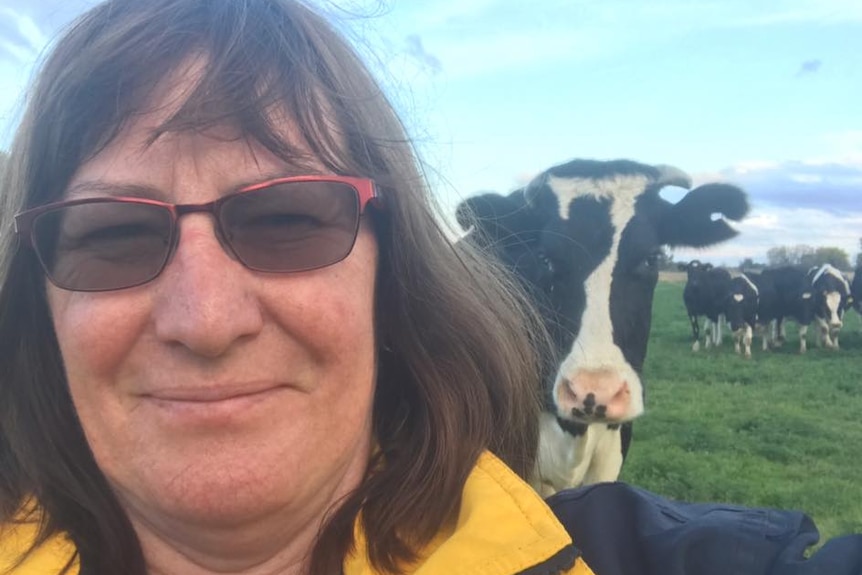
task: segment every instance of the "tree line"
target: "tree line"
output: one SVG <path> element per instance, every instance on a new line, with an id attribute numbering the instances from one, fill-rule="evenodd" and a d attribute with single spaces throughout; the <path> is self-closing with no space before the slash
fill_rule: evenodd
<path id="1" fill-rule="evenodd" d="M 829 246 L 814 247 L 806 244 L 800 244 L 791 246 L 781 245 L 770 248 L 767 252 L 765 261 L 758 262 L 749 257 L 742 260 L 738 266 L 739 270 L 753 270 L 762 269 L 767 267 L 798 266 L 807 268 L 829 264 L 841 270 L 846 271 L 862 267 L 862 238 L 859 238 L 859 252 L 852 263 L 849 254 L 841 248 Z M 673 254 L 667 249 L 663 249 L 658 258 L 659 269 L 665 271 L 678 269 Z"/>
<path id="2" fill-rule="evenodd" d="M 860 253 L 856 255 L 855 262 L 851 264 L 849 254 L 841 248 L 830 246 L 815 247 L 805 244 L 799 244 L 791 246 L 781 245 L 770 248 L 766 254 L 767 261 L 763 263 L 754 262 L 751 258 L 744 259 L 739 266 L 746 269 L 762 267 L 776 267 L 790 265 L 804 267 L 813 267 L 828 264 L 842 270 L 847 270 L 862 265 L 862 238 L 859 238 Z"/>
<path id="3" fill-rule="evenodd" d="M 782 245 L 771 248 L 767 251 L 765 262 L 758 262 L 750 258 L 743 259 L 739 265 L 739 270 L 754 270 L 769 267 L 796 266 L 807 268 L 829 264 L 841 270 L 847 271 L 853 268 L 848 253 L 841 248 L 829 246 L 815 247 L 804 244 L 800 244 L 792 246 L 786 246 Z M 856 256 L 855 267 L 862 265 L 862 253 Z M 859 245 L 862 246 L 862 238 Z"/>

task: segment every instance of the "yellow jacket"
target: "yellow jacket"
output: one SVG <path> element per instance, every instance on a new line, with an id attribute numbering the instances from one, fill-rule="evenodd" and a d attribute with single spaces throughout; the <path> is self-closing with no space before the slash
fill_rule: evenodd
<path id="1" fill-rule="evenodd" d="M 57 575 L 73 555 L 75 549 L 71 541 L 60 535 L 50 539 L 41 546 L 23 563 L 14 570 L 8 571 L 16 562 L 24 551 L 28 550 L 38 533 L 38 524 L 35 520 L 31 522 L 24 522 L 13 524 L 0 525 L 0 575 L 4 575 L 8 572 L 14 575 Z M 78 575 L 77 562 L 74 567 L 69 571 L 70 575 Z"/>
<path id="2" fill-rule="evenodd" d="M 572 563 L 576 553 L 569 535 L 540 497 L 495 456 L 485 452 L 467 479 L 458 518 L 454 525 L 437 536 L 421 554 L 420 559 L 408 571 L 413 575 L 515 575 L 519 574 L 566 575 L 595 575 L 579 557 Z M 75 550 L 70 542 L 60 536 L 49 541 L 17 569 L 10 573 L 16 575 L 56 575 Z M 0 527 L 0 573 L 11 566 L 13 561 L 32 541 L 37 531 L 34 523 Z M 345 560 L 344 575 L 377 575 L 366 560 L 364 534 L 357 529 L 356 552 Z M 77 569 L 72 569 L 72 575 L 77 575 Z"/>

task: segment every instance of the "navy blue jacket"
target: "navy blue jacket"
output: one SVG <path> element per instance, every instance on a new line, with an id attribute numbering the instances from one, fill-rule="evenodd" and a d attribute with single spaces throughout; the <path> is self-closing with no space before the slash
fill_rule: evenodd
<path id="1" fill-rule="evenodd" d="M 807 559 L 807 550 L 819 540 L 819 534 L 813 521 L 802 512 L 730 505 L 677 502 L 617 481 L 561 491 L 547 499 L 548 503 L 569 532 L 587 563 L 597 575 L 862 575 L 862 534 L 847 535 L 830 540 Z"/>

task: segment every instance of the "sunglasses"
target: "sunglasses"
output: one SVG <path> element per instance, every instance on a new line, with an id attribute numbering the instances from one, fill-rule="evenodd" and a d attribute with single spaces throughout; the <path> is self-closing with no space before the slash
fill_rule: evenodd
<path id="1" fill-rule="evenodd" d="M 121 197 L 101 197 L 51 203 L 15 215 L 15 230 L 21 245 L 29 246 L 35 253 L 48 279 L 57 287 L 73 291 L 109 291 L 139 286 L 155 279 L 166 266 L 178 243 L 179 233 L 178 220 L 183 215 L 200 212 L 212 214 L 217 237 L 225 250 L 249 269 L 262 272 L 289 273 L 313 270 L 334 264 L 346 258 L 352 249 L 358 233 L 360 218 L 369 202 L 380 202 L 373 180 L 344 176 L 302 176 L 276 179 L 248 186 L 212 202 L 201 204 L 172 204 L 143 198 Z"/>

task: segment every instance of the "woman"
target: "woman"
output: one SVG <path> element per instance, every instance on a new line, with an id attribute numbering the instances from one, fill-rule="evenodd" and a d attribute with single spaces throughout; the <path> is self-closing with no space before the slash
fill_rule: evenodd
<path id="1" fill-rule="evenodd" d="M 591 573 L 546 505 L 522 482 L 535 458 L 538 355 L 523 333 L 542 333 L 516 290 L 466 248 L 456 254 L 438 228 L 418 162 L 395 114 L 353 51 L 320 16 L 294 0 L 109 0 L 82 17 L 56 45 L 40 73 L 10 156 L 0 231 L 0 338 L 0 568 L 16 573 L 458 573 Z"/>

